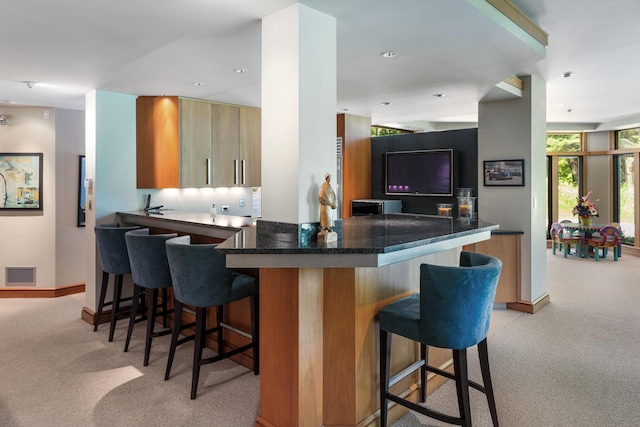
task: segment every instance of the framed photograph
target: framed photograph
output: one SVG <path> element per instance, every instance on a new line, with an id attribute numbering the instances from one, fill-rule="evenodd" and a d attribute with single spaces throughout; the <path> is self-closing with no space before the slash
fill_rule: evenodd
<path id="1" fill-rule="evenodd" d="M 43 185 L 42 183 L 43 153 L 0 153 L 0 210 L 43 210 Z"/>
<path id="2" fill-rule="evenodd" d="M 496 160 L 484 161 L 484 186 L 524 186 L 524 159 L 517 160 Z"/>
<path id="3" fill-rule="evenodd" d="M 77 227 L 84 227 L 85 223 L 86 211 L 85 212 L 86 204 L 86 195 L 84 187 L 84 182 L 86 174 L 85 167 L 85 156 L 80 154 L 79 159 L 79 164 L 78 195 L 77 218 Z"/>

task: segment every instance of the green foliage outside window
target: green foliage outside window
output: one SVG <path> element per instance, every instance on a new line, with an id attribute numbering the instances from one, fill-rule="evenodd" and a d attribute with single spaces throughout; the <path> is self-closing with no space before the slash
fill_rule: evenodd
<path id="1" fill-rule="evenodd" d="M 372 137 L 379 136 L 398 135 L 400 134 L 411 133 L 413 133 L 405 130 L 389 128 L 385 127 L 371 126 L 371 135 Z"/>
<path id="2" fill-rule="evenodd" d="M 569 134 L 547 134 L 546 143 L 546 152 L 581 152 L 581 133 L 571 133 Z"/>
<path id="3" fill-rule="evenodd" d="M 634 128 L 632 129 L 622 130 L 617 132 L 617 136 L 616 140 L 618 149 L 635 148 L 640 148 L 640 128 Z"/>

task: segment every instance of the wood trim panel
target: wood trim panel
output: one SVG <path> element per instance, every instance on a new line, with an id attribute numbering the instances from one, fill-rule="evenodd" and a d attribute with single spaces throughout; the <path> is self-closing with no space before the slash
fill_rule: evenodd
<path id="1" fill-rule="evenodd" d="M 85 283 L 75 284 L 63 286 L 55 288 L 20 287 L 10 287 L 0 288 L 0 298 L 51 298 L 64 296 L 79 293 L 85 292 Z"/>
<path id="2" fill-rule="evenodd" d="M 507 303 L 507 308 L 510 309 L 531 314 L 535 314 L 539 311 L 550 302 L 550 296 L 546 293 L 533 302 L 521 301 L 511 303 Z"/>
<path id="3" fill-rule="evenodd" d="M 548 46 L 548 34 L 540 27 L 508 0 L 486 0 L 490 4 L 521 28 L 539 42 L 545 46 Z"/>
<path id="4" fill-rule="evenodd" d="M 370 198 L 372 193 L 371 184 L 371 118 L 344 114 L 337 114 L 337 136 L 343 138 L 343 152 L 342 205 L 341 210 L 343 219 L 351 217 L 351 201 L 355 199 L 365 199 Z"/>

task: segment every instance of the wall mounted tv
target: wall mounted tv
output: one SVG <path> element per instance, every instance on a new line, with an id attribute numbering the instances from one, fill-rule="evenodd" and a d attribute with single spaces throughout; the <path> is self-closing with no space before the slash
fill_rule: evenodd
<path id="1" fill-rule="evenodd" d="M 454 150 L 450 149 L 426 150 L 389 152 L 385 153 L 386 161 L 385 172 L 386 170 L 385 191 L 387 195 L 445 196 L 453 196 L 454 156 Z"/>

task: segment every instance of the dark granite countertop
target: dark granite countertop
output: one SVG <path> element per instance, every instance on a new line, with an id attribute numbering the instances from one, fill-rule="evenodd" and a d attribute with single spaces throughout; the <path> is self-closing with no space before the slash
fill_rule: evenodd
<path id="1" fill-rule="evenodd" d="M 159 212 L 132 211 L 128 212 L 116 212 L 125 223 L 150 227 L 158 227 L 186 233 L 204 235 L 214 237 L 220 239 L 226 239 L 233 235 L 241 229 L 254 226 L 255 222 L 254 218 L 219 214 L 214 218 L 208 213 L 195 212 L 175 210 L 163 210 Z"/>
<path id="2" fill-rule="evenodd" d="M 389 214 L 387 215 L 364 216 L 348 218 L 341 221 L 341 234 L 336 242 L 322 242 L 312 241 L 301 243 L 275 237 L 277 233 L 268 234 L 260 233 L 261 221 L 257 221 L 257 227 L 243 229 L 217 247 L 218 251 L 229 254 L 382 254 L 430 245 L 434 245 L 449 240 L 461 238 L 497 229 L 498 225 L 475 220 L 466 225 L 455 218 L 412 214 Z"/>

